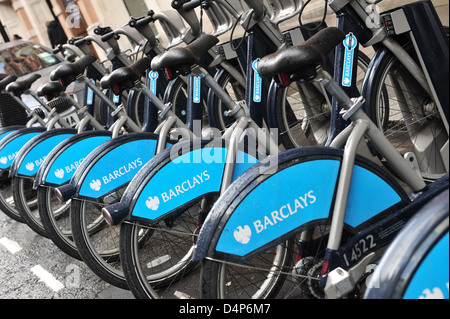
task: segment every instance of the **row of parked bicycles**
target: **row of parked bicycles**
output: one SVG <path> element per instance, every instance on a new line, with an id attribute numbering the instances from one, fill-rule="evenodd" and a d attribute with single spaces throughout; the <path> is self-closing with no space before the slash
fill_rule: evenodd
<path id="1" fill-rule="evenodd" d="M 173 0 L 171 12 L 149 12 L 147 17 L 132 18 L 119 30 L 99 26 L 91 36 L 74 39 L 56 49 L 68 59 L 36 93 L 29 90 L 39 76 L 7 77 L 0 82 L 0 90 L 10 92 L 18 101 L 23 94 L 30 94 L 41 104 L 43 112 L 30 111 L 27 125 L 0 128 L 1 211 L 51 240 L 65 253 L 86 263 L 95 274 L 112 285 L 129 290 L 138 298 L 448 298 L 448 59 L 448 29 L 442 26 L 431 1 L 420 1 L 378 13 L 375 1 L 361 0 L 325 1 L 324 21 L 303 24 L 302 14 L 310 1 L 286 0 Z M 83 103 L 64 92 L 73 81 L 87 86 Z M 75 126 L 63 119 L 54 105 L 70 105 L 78 120 Z M 155 36 L 151 23 L 160 24 L 169 40 L 166 46 Z M 137 48 L 132 52 L 122 51 L 117 41 L 123 35 Z M 325 22 L 327 6 L 336 13 L 337 27 L 328 27 Z M 299 27 L 287 30 L 280 29 L 281 22 L 298 17 Z M 91 44 L 103 50 L 107 59 L 99 62 Z M 374 47 L 375 55 L 369 59 L 359 47 Z M 229 32 L 231 41 L 219 44 L 219 35 Z M 205 34 L 203 22 L 208 17 L 213 30 Z M 238 26 L 245 31 L 242 37 L 234 37 Z"/>

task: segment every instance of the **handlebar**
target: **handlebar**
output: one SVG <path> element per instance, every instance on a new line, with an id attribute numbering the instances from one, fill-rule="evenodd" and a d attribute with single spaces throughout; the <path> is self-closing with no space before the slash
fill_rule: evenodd
<path id="1" fill-rule="evenodd" d="M 261 20 L 264 16 L 264 4 L 262 0 L 245 0 L 245 1 L 249 6 L 251 8 L 254 10 L 253 17 L 256 21 L 257 21 Z"/>
<path id="2" fill-rule="evenodd" d="M 78 47 L 85 44 L 89 45 L 91 44 L 89 40 L 88 42 L 85 38 L 83 38 L 75 40 L 73 44 Z"/>
<path id="3" fill-rule="evenodd" d="M 186 11 L 188 11 L 192 10 L 201 5 L 202 5 L 203 1 L 201 0 L 193 0 L 188 2 L 183 5 L 183 9 Z"/>
<path id="4" fill-rule="evenodd" d="M 114 37 L 117 41 L 119 38 L 119 36 L 115 34 L 115 32 L 114 31 L 110 31 L 110 32 L 105 34 L 101 36 L 101 40 L 104 42 L 106 42 L 113 38 Z"/>
<path id="5" fill-rule="evenodd" d="M 139 18 L 130 17 L 130 19 L 128 23 L 129 26 L 135 28 L 141 28 L 147 25 L 152 22 L 154 22 L 153 15 L 151 15 L 151 16 Z"/>
<path id="6" fill-rule="evenodd" d="M 83 39 L 83 37 L 73 37 L 69 39 L 68 42 L 69 44 L 74 45 L 75 45 L 75 42 L 81 39 Z"/>
<path id="7" fill-rule="evenodd" d="M 52 51 L 53 54 L 57 54 L 61 52 L 62 52 L 63 48 L 62 49 L 62 44 L 58 44 Z"/>
<path id="8" fill-rule="evenodd" d="M 97 26 L 94 30 L 94 34 L 101 36 L 102 36 L 109 33 L 113 31 L 111 28 L 112 27 L 103 27 Z"/>
<path id="9" fill-rule="evenodd" d="M 150 22 L 154 22 L 154 18 L 153 17 L 154 12 L 153 11 L 149 11 L 149 16 L 136 19 L 137 18 L 131 17 L 130 18 L 128 24 L 131 27 L 136 29 L 148 42 L 149 47 L 152 48 L 156 47 L 157 43 L 157 41 L 154 33 L 150 27 L 149 24 Z"/>
<path id="10" fill-rule="evenodd" d="M 198 7 L 202 4 L 203 0 L 173 0 L 171 4 L 172 8 L 173 8 L 176 10 L 178 10 L 182 8 L 185 11 L 190 11 Z"/>
<path id="11" fill-rule="evenodd" d="M 204 2 L 201 0 L 173 0 L 171 4 L 172 6 L 188 24 L 191 28 L 194 37 L 196 38 L 200 36 L 202 32 L 202 29 L 200 23 L 194 10 L 194 9 L 199 6 Z"/>

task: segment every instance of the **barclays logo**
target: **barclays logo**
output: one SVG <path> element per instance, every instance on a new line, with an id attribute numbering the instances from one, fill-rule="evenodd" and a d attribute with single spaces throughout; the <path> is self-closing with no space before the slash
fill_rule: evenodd
<path id="1" fill-rule="evenodd" d="M 179 196 L 183 196 L 186 193 L 195 188 L 200 186 L 206 182 L 210 180 L 211 176 L 209 175 L 208 171 L 205 171 L 200 174 L 194 176 L 188 180 L 184 181 L 178 185 L 177 185 L 165 192 L 161 193 L 160 197 L 156 196 L 152 197 L 151 195 L 146 201 L 146 205 L 148 209 L 154 211 L 158 210 L 161 203 L 166 203 Z M 161 197 L 162 201 L 159 201 Z"/>
<path id="2" fill-rule="evenodd" d="M 95 191 L 99 191 L 101 189 L 101 185 L 102 185 L 100 180 L 98 178 L 97 180 L 93 180 L 90 184 L 91 189 Z"/>
<path id="3" fill-rule="evenodd" d="M 153 197 L 150 196 L 146 202 L 146 204 L 147 208 L 154 211 L 158 210 L 158 209 L 160 205 L 160 201 L 158 197 L 157 196 Z"/>
<path id="4" fill-rule="evenodd" d="M 65 174 L 64 170 L 62 169 L 57 169 L 54 174 L 55 174 L 56 177 L 60 179 L 63 179 Z"/>
<path id="5" fill-rule="evenodd" d="M 34 170 L 42 165 L 45 160 L 46 156 L 44 156 L 44 157 L 38 160 L 36 160 L 33 162 L 28 162 L 25 166 L 26 170 L 28 170 L 30 172 L 34 171 Z"/>
<path id="6" fill-rule="evenodd" d="M 1 157 L 0 160 L 0 164 L 6 165 L 8 162 L 12 162 L 15 158 L 19 151 L 16 152 L 7 156 Z"/>
<path id="7" fill-rule="evenodd" d="M 35 167 L 34 164 L 35 163 L 31 163 L 31 162 L 27 164 L 25 165 L 27 166 L 25 166 L 27 170 L 31 172 L 32 171 L 33 171 Z"/>
<path id="8" fill-rule="evenodd" d="M 280 208 L 253 221 L 252 224 L 256 235 L 260 234 L 270 229 L 276 225 L 290 219 L 290 217 L 312 206 L 317 202 L 317 198 L 312 190 L 296 198 L 282 206 Z M 237 242 L 245 245 L 249 243 L 252 237 L 252 228 L 246 224 L 244 227 L 238 226 L 234 232 L 234 237 Z"/>
<path id="9" fill-rule="evenodd" d="M 239 226 L 237 228 L 233 234 L 236 241 L 240 243 L 245 245 L 249 243 L 252 235 L 252 232 L 249 226 L 247 225 L 243 226 L 245 227 Z"/>
<path id="10" fill-rule="evenodd" d="M 422 294 L 418 299 L 445 299 L 445 297 L 444 292 L 438 287 L 436 287 L 430 290 L 428 288 L 423 291 Z M 449 288 L 449 283 L 447 283 L 447 292 Z"/>
<path id="11" fill-rule="evenodd" d="M 131 172 L 136 170 L 143 165 L 143 161 L 139 158 L 134 161 L 129 163 L 126 165 L 122 166 L 118 169 L 113 171 L 113 172 L 101 177 L 101 179 L 93 179 L 90 184 L 90 188 L 95 191 L 100 191 L 102 185 L 106 185 L 122 177 L 126 176 Z"/>

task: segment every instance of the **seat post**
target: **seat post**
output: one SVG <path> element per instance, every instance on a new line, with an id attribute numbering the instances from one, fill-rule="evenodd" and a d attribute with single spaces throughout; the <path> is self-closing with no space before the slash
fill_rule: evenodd
<path id="1" fill-rule="evenodd" d="M 110 99 L 106 97 L 100 89 L 86 77 L 82 74 L 77 77 L 77 81 L 85 83 L 94 93 L 97 96 L 104 102 L 114 111 L 116 111 L 117 107 Z"/>
<path id="2" fill-rule="evenodd" d="M 350 98 L 344 91 L 331 76 L 328 72 L 324 71 L 322 67 L 318 67 L 316 70 L 316 76 L 313 80 L 323 85 L 328 92 L 347 110 L 348 110 L 353 106 L 354 102 Z"/>
<path id="3" fill-rule="evenodd" d="M 245 117 L 249 122 L 250 118 L 249 110 L 242 110 L 242 104 L 235 101 L 231 98 L 223 88 L 221 88 L 213 78 L 206 70 L 199 66 L 197 66 L 192 69 L 192 74 L 196 76 L 200 76 L 204 80 L 207 85 L 225 105 L 230 111 L 234 113 L 236 118 Z M 240 109 L 235 109 L 238 107 Z"/>

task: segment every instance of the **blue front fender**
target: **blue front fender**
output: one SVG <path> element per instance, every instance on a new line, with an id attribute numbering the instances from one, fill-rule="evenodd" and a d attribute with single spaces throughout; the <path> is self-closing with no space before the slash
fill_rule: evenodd
<path id="1" fill-rule="evenodd" d="M 33 127 L 31 128 L 23 128 L 12 132 L 5 137 L 0 141 L 0 171 L 5 170 L 3 171 L 9 170 L 15 158 L 24 145 L 31 139 L 40 134 L 46 131 L 44 127 Z"/>
<path id="2" fill-rule="evenodd" d="M 255 254 L 283 242 L 292 233 L 300 232 L 312 224 L 329 224 L 332 216 L 332 210 L 342 158 L 342 151 L 329 148 L 302 148 L 281 153 L 278 162 L 278 172 L 273 175 L 261 175 L 261 167 L 264 163 L 258 164 L 240 177 L 218 200 L 207 217 L 198 237 L 194 260 L 198 261 L 207 256 L 238 261 L 246 260 Z M 345 220 L 346 228 L 355 234 L 367 223 L 408 203 L 408 197 L 396 182 L 380 168 L 366 159 L 359 157 L 355 166 Z M 213 248 L 211 242 L 215 243 Z"/>
<path id="3" fill-rule="evenodd" d="M 35 176 L 49 154 L 57 145 L 74 135 L 77 131 L 74 129 L 61 128 L 63 129 L 56 129 L 44 132 L 38 135 L 27 142 L 18 153 L 11 166 L 9 177 L 19 176 L 26 177 L 33 177 Z"/>
<path id="4" fill-rule="evenodd" d="M 224 170 L 227 150 L 225 140 L 198 140 L 181 142 L 159 154 L 142 169 L 129 185 L 120 203 L 111 206 L 111 212 L 118 211 L 120 216 L 115 222 L 120 222 L 123 217 L 131 221 L 137 221 L 148 224 L 154 224 L 179 212 L 200 199 L 220 192 Z M 233 176 L 233 180 L 258 162 L 257 157 L 240 150 L 238 154 Z"/>
<path id="5" fill-rule="evenodd" d="M 35 177 L 35 188 L 42 186 L 57 187 L 70 181 L 76 170 L 81 164 L 91 151 L 103 143 L 111 139 L 112 135 L 110 131 L 95 131 L 85 132 L 72 136 L 55 147 L 48 155 L 37 173 Z"/>
<path id="6" fill-rule="evenodd" d="M 105 196 L 127 185 L 137 173 L 150 159 L 154 157 L 157 147 L 159 136 L 153 133 L 134 133 L 124 135 L 108 141 L 102 144 L 93 151 L 87 157 L 76 171 L 69 184 L 72 189 L 73 198 L 77 198 L 98 201 Z"/>

